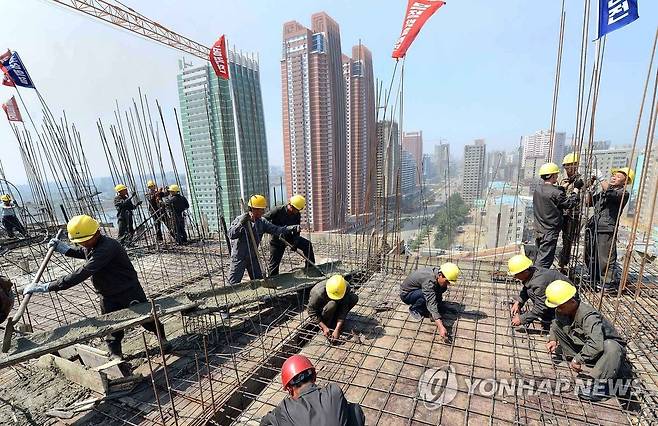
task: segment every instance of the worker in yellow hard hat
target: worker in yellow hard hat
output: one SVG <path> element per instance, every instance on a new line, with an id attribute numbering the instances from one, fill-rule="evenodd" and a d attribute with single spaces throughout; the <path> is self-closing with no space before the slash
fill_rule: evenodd
<path id="1" fill-rule="evenodd" d="M 455 263 L 447 262 L 438 267 L 418 269 L 407 276 L 400 286 L 400 297 L 402 301 L 409 306 L 409 311 L 410 319 L 414 321 L 422 321 L 422 317 L 431 317 L 434 321 L 441 337 L 445 339 L 448 337 L 448 332 L 442 321 L 442 317 L 441 313 L 442 307 L 443 294 L 448 290 L 448 286 L 456 282 L 461 272 L 459 268 Z"/>
<path id="2" fill-rule="evenodd" d="M 309 297 L 309 301 L 307 310 L 310 320 L 319 326 L 323 334 L 331 341 L 339 339 L 342 330 L 348 313 L 357 304 L 359 299 L 357 295 L 351 291 L 348 281 L 341 275 L 334 275 L 327 280 L 319 282 L 312 288 Z"/>
<path id="3" fill-rule="evenodd" d="M 574 192 L 570 196 L 566 195 L 564 188 L 556 185 L 558 180 L 559 168 L 556 163 L 546 163 L 540 167 L 539 174 L 543 182 L 537 186 L 533 194 L 534 229 L 537 252 L 534 264 L 548 269 L 552 266 L 555 256 L 559 234 L 563 226 L 564 211 L 577 206 L 579 189 L 574 188 Z"/>
<path id="4" fill-rule="evenodd" d="M 558 362 L 562 359 L 571 360 L 570 367 L 576 374 L 581 372 L 584 366 L 590 367 L 589 376 L 594 380 L 590 385 L 581 388 L 579 398 L 594 401 L 606 399 L 612 394 L 609 382 L 630 377 L 630 368 L 626 360 L 626 343 L 611 323 L 598 311 L 588 304 L 578 299 L 576 289 L 571 283 L 563 280 L 555 280 L 547 287 L 545 305 L 556 310 L 556 315 L 551 325 L 546 349 L 554 356 L 554 360 Z"/>
<path id="5" fill-rule="evenodd" d="M 146 303 L 147 299 L 136 272 L 124 247 L 116 240 L 101 234 L 99 222 L 87 215 L 79 215 L 70 219 L 67 225 L 69 241 L 82 247 L 80 248 L 73 247 L 55 238 L 51 239 L 48 244 L 57 252 L 69 257 L 86 260 L 82 265 L 71 273 L 53 281 L 30 284 L 23 289 L 24 294 L 66 290 L 90 278 L 93 286 L 100 299 L 100 312 L 104 314 L 127 308 L 136 303 Z M 123 330 L 114 332 L 105 338 L 109 351 L 114 358 L 122 357 L 122 347 L 121 342 L 124 336 Z M 145 329 L 154 333 L 158 333 L 166 350 L 171 347 L 166 339 L 163 324 L 151 322 L 142 324 Z"/>
<path id="6" fill-rule="evenodd" d="M 156 182 L 151 179 L 147 181 L 147 191 L 144 198 L 148 201 L 149 214 L 151 215 L 156 233 L 156 241 L 163 241 L 162 225 L 164 213 L 164 210 L 162 204 L 162 199 L 167 195 L 164 191 L 158 188 Z"/>
<path id="7" fill-rule="evenodd" d="M 16 202 L 12 200 L 12 197 L 8 194 L 4 194 L 0 196 L 0 200 L 2 203 L 0 213 L 2 217 L 2 225 L 6 232 L 9 238 L 15 238 L 15 230 L 25 238 L 29 236 L 25 228 L 18 217 L 18 213 L 17 212 L 18 206 Z"/>
<path id="8" fill-rule="evenodd" d="M 268 233 L 274 236 L 280 237 L 300 232 L 300 225 L 280 226 L 274 225 L 267 220 L 263 216 L 267 207 L 267 198 L 262 195 L 252 195 L 248 202 L 248 212 L 242 214 L 235 218 L 228 230 L 228 236 L 231 242 L 231 263 L 229 273 L 228 283 L 232 285 L 240 283 L 246 269 L 251 279 L 263 278 L 257 251 L 258 246 L 264 233 Z M 256 247 L 254 245 L 250 234 L 253 234 Z"/>
<path id="9" fill-rule="evenodd" d="M 306 201 L 303 196 L 298 194 L 291 197 L 286 205 L 277 207 L 271 210 L 263 216 L 274 225 L 280 226 L 301 225 L 301 211 L 306 207 Z M 278 275 L 280 263 L 285 252 L 286 244 L 279 238 L 275 237 L 270 239 L 270 255 L 268 265 L 268 271 L 270 276 Z M 303 255 L 311 262 L 315 263 L 315 259 L 312 245 L 310 241 L 299 234 L 291 234 L 284 239 L 290 244 L 292 250 L 300 250 Z M 308 271 L 311 265 L 306 261 L 306 268 Z"/>
<path id="10" fill-rule="evenodd" d="M 561 271 L 565 273 L 570 262 L 573 243 L 577 238 L 578 233 L 580 229 L 580 207 L 581 205 L 580 200 L 574 207 L 563 210 L 562 237 L 562 247 L 558 257 L 558 264 Z M 574 190 L 580 191 L 584 187 L 584 182 L 578 171 L 580 155 L 575 152 L 570 152 L 563 158 L 562 164 L 566 175 L 560 180 L 559 185 L 565 189 L 565 192 L 568 198 L 574 193 Z"/>
<path id="11" fill-rule="evenodd" d="M 594 213 L 588 220 L 586 227 L 584 257 L 590 273 L 591 284 L 599 289 L 615 292 L 619 288 L 620 272 L 617 267 L 616 232 L 618 225 L 617 221 L 629 199 L 629 194 L 635 174 L 633 170 L 626 167 L 612 169 L 610 178 L 601 182 L 600 191 L 595 193 L 589 192 L 585 198 L 588 205 L 594 206 Z"/>
<path id="12" fill-rule="evenodd" d="M 114 199 L 114 204 L 117 211 L 118 235 L 118 240 L 123 244 L 128 243 L 134 233 L 133 212 L 143 202 L 141 201 L 134 203 L 132 199 L 138 195 L 134 192 L 129 197 L 127 185 L 122 184 L 116 184 L 115 189 L 116 195 Z"/>
<path id="13" fill-rule="evenodd" d="M 189 202 L 180 192 L 180 187 L 176 184 L 168 185 L 168 191 L 169 195 L 163 199 L 163 203 L 170 213 L 173 219 L 174 229 L 174 238 L 177 244 L 183 244 L 187 243 L 187 234 L 185 228 L 185 220 L 184 213 L 189 207 Z"/>

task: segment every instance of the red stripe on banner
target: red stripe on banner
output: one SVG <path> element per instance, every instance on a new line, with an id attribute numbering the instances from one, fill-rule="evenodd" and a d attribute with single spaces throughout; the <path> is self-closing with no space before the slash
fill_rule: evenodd
<path id="1" fill-rule="evenodd" d="M 413 42 L 425 23 L 445 2 L 438 0 L 409 0 L 401 33 L 399 38 L 395 44 L 393 50 L 392 57 L 398 59 L 404 57 L 408 49 Z"/>

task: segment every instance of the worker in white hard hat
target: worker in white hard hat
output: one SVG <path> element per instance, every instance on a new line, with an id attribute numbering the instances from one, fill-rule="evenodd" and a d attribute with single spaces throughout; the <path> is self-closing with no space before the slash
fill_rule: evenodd
<path id="1" fill-rule="evenodd" d="M 185 228 L 185 220 L 184 213 L 189 207 L 189 202 L 180 192 L 180 187 L 176 184 L 168 185 L 168 196 L 163 199 L 163 204 L 168 210 L 173 218 L 174 232 L 174 238 L 177 244 L 181 245 L 187 243 L 187 234 Z"/>
<path id="2" fill-rule="evenodd" d="M 130 197 L 128 194 L 128 189 L 126 185 L 122 184 L 116 184 L 115 189 L 116 195 L 114 199 L 114 204 L 117 211 L 118 234 L 117 239 L 123 244 L 129 241 L 134 232 L 133 212 L 142 202 L 133 203 L 132 199 L 137 195 L 134 191 Z"/>
<path id="3" fill-rule="evenodd" d="M 17 211 L 18 206 L 9 194 L 4 194 L 0 196 L 0 201 L 2 201 L 0 212 L 2 216 L 2 224 L 9 238 L 14 238 L 16 230 L 18 232 L 24 237 L 28 237 L 28 234 L 25 228 L 18 218 Z"/>
<path id="4" fill-rule="evenodd" d="M 273 224 L 279 226 L 301 225 L 301 211 L 306 207 L 306 202 L 304 197 L 298 194 L 291 197 L 289 201 L 286 205 L 277 207 L 266 213 L 264 217 Z M 279 266 L 285 252 L 286 244 L 278 237 L 273 237 L 270 241 L 270 255 L 268 265 L 268 271 L 270 276 L 274 276 L 279 274 Z M 308 260 L 315 263 L 315 259 L 312 245 L 310 241 L 299 234 L 291 234 L 284 238 L 290 245 L 292 250 L 300 250 Z M 306 268 L 307 270 L 312 266 L 306 261 Z"/>
<path id="5" fill-rule="evenodd" d="M 438 330 L 439 335 L 445 339 L 448 337 L 448 332 L 443 323 L 441 314 L 442 308 L 443 295 L 448 289 L 448 285 L 456 283 L 460 273 L 460 269 L 455 263 L 447 262 L 438 267 L 418 269 L 407 276 L 400 286 L 400 297 L 403 303 L 409 305 L 409 316 L 412 321 L 422 321 L 423 317 L 431 317 L 435 323 Z"/>
<path id="6" fill-rule="evenodd" d="M 577 238 L 580 227 L 580 202 L 573 207 L 565 209 L 563 211 L 562 238 L 562 247 L 558 257 L 558 265 L 562 273 L 567 273 L 567 268 L 570 262 L 573 243 Z M 579 165 L 579 154 L 575 152 L 571 152 L 564 156 L 562 163 L 565 172 L 565 176 L 560 180 L 559 185 L 565 189 L 565 192 L 568 198 L 574 193 L 574 189 L 579 191 L 584 187 L 584 182 L 578 171 Z"/>
<path id="7" fill-rule="evenodd" d="M 336 274 L 325 281 L 321 281 L 312 288 L 309 295 L 308 309 L 307 310 L 310 320 L 319 326 L 323 334 L 332 342 L 339 339 L 345 321 L 348 314 L 358 302 L 359 298 L 351 289 L 349 283 L 344 276 Z"/>

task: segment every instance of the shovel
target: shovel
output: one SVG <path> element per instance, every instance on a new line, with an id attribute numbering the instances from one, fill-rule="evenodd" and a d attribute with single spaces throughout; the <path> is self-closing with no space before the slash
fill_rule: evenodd
<path id="1" fill-rule="evenodd" d="M 31 298 L 32 294 L 26 294 L 24 297 L 15 315 L 9 318 L 5 328 L 2 346 L 2 352 L 7 353 L 11 345 L 11 340 L 14 330 L 14 326 L 22 317 Z M 39 282 L 44 271 L 55 250 L 55 247 L 50 247 L 45 256 L 32 282 L 33 283 Z M 60 229 L 56 235 L 55 239 L 60 239 L 64 229 Z"/>

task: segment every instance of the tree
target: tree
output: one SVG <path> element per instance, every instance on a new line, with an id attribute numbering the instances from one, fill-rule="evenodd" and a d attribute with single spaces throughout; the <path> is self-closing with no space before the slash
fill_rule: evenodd
<path id="1" fill-rule="evenodd" d="M 449 198 L 445 206 L 434 215 L 434 222 L 437 228 L 437 232 L 435 235 L 434 244 L 436 248 L 449 249 L 450 242 L 454 240 L 454 236 L 458 227 L 466 223 L 470 209 L 464 202 L 459 194 L 452 194 Z"/>

